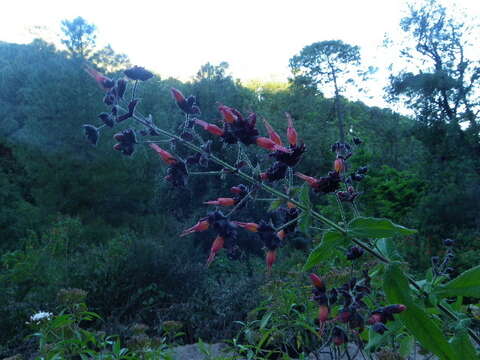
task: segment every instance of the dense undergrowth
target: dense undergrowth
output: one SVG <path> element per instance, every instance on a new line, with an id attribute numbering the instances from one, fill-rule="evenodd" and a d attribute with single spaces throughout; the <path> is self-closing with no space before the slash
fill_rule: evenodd
<path id="1" fill-rule="evenodd" d="M 104 135 L 96 148 L 87 146 L 79 128 L 105 109 L 99 100 L 104 92 L 94 86 L 78 59 L 39 39 L 28 45 L 0 43 L 0 116 L 1 120 L 0 139 L 0 356 L 19 354 L 66 358 L 82 353 L 87 358 L 168 358 L 170 346 L 202 341 L 231 341 L 235 351 L 251 358 L 299 357 L 319 348 L 318 307 L 311 299 L 311 286 L 302 267 L 311 250 L 320 243 L 321 234 L 304 223 L 281 250 L 270 276 L 265 270 L 262 246 L 254 234 L 242 233 L 239 241 L 243 252 L 242 261 L 232 261 L 221 251 L 209 268 L 204 267 L 211 243 L 211 234 L 195 234 L 193 238 L 178 238 L 179 233 L 205 215 L 202 202 L 220 197 L 222 191 L 238 184 L 233 176 L 190 174 L 188 188 L 173 189 L 164 179 L 164 166 L 152 150 L 139 146 L 131 159 L 112 151 L 110 137 Z M 364 141 L 349 161 L 352 170 L 368 164 L 368 175 L 358 185 L 358 209 L 364 216 L 385 217 L 419 232 L 414 235 L 395 237 L 395 250 L 389 241 L 379 240 L 374 246 L 390 260 L 406 259 L 401 268 L 415 275 L 424 291 L 429 292 L 444 281 L 439 267 L 449 253 L 442 240 L 455 238 L 454 256 L 449 259 L 448 274 L 453 278 L 477 263 L 479 198 L 478 147 L 473 129 L 461 130 L 457 123 L 425 124 L 384 109 L 373 108 L 341 98 L 347 133 Z M 298 168 L 302 173 L 318 175 L 330 172 L 335 157 L 329 147 L 338 140 L 333 102 L 310 83 L 293 79 L 288 85 L 271 83 L 244 85 L 229 76 L 225 65 L 206 64 L 190 82 L 154 77 L 137 89 L 142 114 L 151 114 L 158 127 L 176 132 L 186 119 L 169 94 L 171 86 L 196 97 L 202 110 L 202 119 L 213 120 L 219 118 L 216 101 L 245 112 L 254 111 L 278 129 L 285 129 L 284 111 L 294 116 L 296 129 L 308 148 Z M 478 332 L 476 292 L 449 301 L 450 311 L 466 317 L 442 325 L 442 330 L 457 344 L 467 341 L 463 335 L 467 325 Z M 361 335 L 371 353 L 379 349 L 405 355 L 415 342 L 408 328 L 395 322 L 384 337 L 367 331 Z M 345 257 L 333 252 L 327 262 L 314 265 L 330 290 L 362 275 L 360 265 L 353 267 Z M 344 217 L 353 218 L 355 209 L 347 207 L 340 213 L 335 196 L 312 197 L 310 207 L 338 224 L 346 225 Z M 399 268 L 384 268 L 376 258 L 367 255 L 366 266 L 372 273 L 372 289 L 382 287 L 382 276 L 393 276 Z M 266 216 L 272 195 L 238 211 L 245 220 L 256 220 Z M 112 57 L 96 66 L 109 68 L 112 79 L 123 76 L 120 70 L 130 64 Z M 233 164 L 238 160 L 236 152 L 227 150 L 219 141 L 212 142 L 212 153 Z M 366 304 L 370 311 L 385 300 L 385 291 L 374 290 Z M 52 312 L 52 319 L 25 324 L 38 311 Z M 252 160 L 265 163 L 269 159 L 264 150 L 254 150 L 249 153 Z M 431 297 L 421 304 L 431 312 L 441 300 Z M 331 308 L 332 319 L 340 315 L 340 304 Z M 398 298 L 398 289 L 390 289 L 387 297 Z M 349 246 L 341 243 L 338 254 L 344 254 Z M 119 123 L 116 130 L 124 130 L 130 125 Z M 66 293 L 78 298 L 65 300 Z"/>

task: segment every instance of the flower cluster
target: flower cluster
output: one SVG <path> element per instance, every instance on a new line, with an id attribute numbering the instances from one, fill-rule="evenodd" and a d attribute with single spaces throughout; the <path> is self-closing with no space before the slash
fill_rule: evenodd
<path id="1" fill-rule="evenodd" d="M 37 324 L 43 321 L 47 321 L 52 319 L 53 315 L 53 313 L 49 312 L 40 311 L 30 316 L 30 324 Z"/>
<path id="2" fill-rule="evenodd" d="M 317 274 L 310 274 L 310 279 L 314 287 L 313 292 L 313 300 L 319 305 L 318 320 L 320 327 L 320 333 L 323 333 L 326 325 L 330 322 L 334 323 L 332 331 L 332 342 L 336 345 L 340 345 L 348 342 L 348 330 L 355 336 L 364 330 L 365 324 L 365 313 L 367 310 L 367 306 L 363 300 L 371 291 L 370 277 L 367 271 L 363 271 L 363 278 L 358 279 L 354 277 L 339 287 L 328 290 L 323 280 Z M 389 329 L 384 325 L 389 321 L 394 321 L 393 314 L 397 314 L 406 310 L 406 306 L 401 304 L 394 304 L 374 310 L 371 314 L 367 322 L 374 331 L 382 334 Z M 336 317 L 330 318 L 332 306 L 338 303 L 342 304 Z M 340 324 L 349 325 L 345 328 Z"/>

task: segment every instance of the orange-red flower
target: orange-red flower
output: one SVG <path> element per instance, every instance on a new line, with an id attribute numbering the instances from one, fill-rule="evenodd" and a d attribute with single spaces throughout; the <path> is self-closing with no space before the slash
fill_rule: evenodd
<path id="1" fill-rule="evenodd" d="M 199 125 L 200 126 L 205 130 L 209 132 L 214 135 L 221 136 L 224 134 L 224 130 L 217 126 L 204 121 L 199 119 L 194 119 L 195 124 Z"/>
<path id="2" fill-rule="evenodd" d="M 256 144 L 261 147 L 270 151 L 281 151 L 287 153 L 292 152 L 288 149 L 282 146 L 275 143 L 272 139 L 264 137 L 257 137 L 256 140 Z"/>
<path id="3" fill-rule="evenodd" d="M 281 139 L 279 135 L 268 122 L 266 119 L 263 119 L 263 121 L 270 139 L 276 144 L 282 146 L 283 144 Z"/>
<path id="4" fill-rule="evenodd" d="M 204 204 L 222 206 L 231 206 L 235 205 L 236 201 L 234 198 L 217 198 L 219 199 L 215 200 L 204 202 Z"/>
<path id="5" fill-rule="evenodd" d="M 313 177 L 308 176 L 298 172 L 296 172 L 295 175 L 296 176 L 308 183 L 312 188 L 317 188 L 319 180 Z"/>
<path id="6" fill-rule="evenodd" d="M 210 254 L 207 260 L 207 266 L 209 266 L 214 259 L 218 251 L 220 251 L 224 246 L 224 238 L 220 236 L 217 236 L 214 241 L 212 245 L 210 250 Z"/>
<path id="7" fill-rule="evenodd" d="M 334 169 L 338 174 L 345 172 L 346 168 L 344 159 L 340 157 L 334 161 Z"/>
<path id="8" fill-rule="evenodd" d="M 102 74 L 94 69 L 90 67 L 85 67 L 84 69 L 97 83 L 100 87 L 102 89 L 106 91 L 114 87 L 115 83 L 113 80 Z"/>
<path id="9" fill-rule="evenodd" d="M 271 269 L 276 260 L 276 250 L 268 250 L 266 254 L 266 263 L 268 271 L 271 271 Z"/>
<path id="10" fill-rule="evenodd" d="M 254 232 L 258 232 L 259 228 L 259 224 L 258 224 L 251 222 L 242 222 L 234 221 L 235 224 L 249 231 Z"/>
<path id="11" fill-rule="evenodd" d="M 169 165 L 175 164 L 177 161 L 177 159 L 175 157 L 165 150 L 161 148 L 156 144 L 155 143 L 151 143 L 149 146 L 159 154 L 163 161 Z"/>
<path id="12" fill-rule="evenodd" d="M 193 226 L 183 231 L 180 235 L 180 237 L 182 237 L 191 234 L 195 232 L 200 232 L 205 231 L 209 229 L 209 224 L 208 220 L 200 220 L 198 223 Z"/>
<path id="13" fill-rule="evenodd" d="M 295 146 L 296 146 L 297 142 L 297 133 L 294 127 L 293 126 L 293 119 L 289 113 L 285 113 L 288 121 L 287 133 L 287 137 L 290 144 L 290 145 Z"/>
<path id="14" fill-rule="evenodd" d="M 223 119 L 226 123 L 232 124 L 236 122 L 238 118 L 232 108 L 229 107 L 224 105 L 220 105 L 218 108 L 218 109 L 222 115 Z"/>

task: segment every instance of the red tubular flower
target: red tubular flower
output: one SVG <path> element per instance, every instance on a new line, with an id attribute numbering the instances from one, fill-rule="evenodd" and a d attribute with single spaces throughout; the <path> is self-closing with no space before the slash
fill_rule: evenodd
<path id="1" fill-rule="evenodd" d="M 214 241 L 212 245 L 210 250 L 210 254 L 207 260 L 207 266 L 209 266 L 214 259 L 218 251 L 222 249 L 224 246 L 224 238 L 220 236 L 217 236 Z"/>
<path id="2" fill-rule="evenodd" d="M 268 250 L 266 254 L 266 263 L 268 271 L 271 271 L 271 269 L 276 260 L 276 250 Z"/>
<path id="3" fill-rule="evenodd" d="M 289 140 L 290 145 L 295 146 L 296 146 L 297 142 L 297 133 L 294 127 L 293 126 L 293 119 L 289 113 L 285 113 L 288 121 L 287 134 L 288 142 Z"/>
<path id="4" fill-rule="evenodd" d="M 338 173 L 342 173 L 344 172 L 346 168 L 344 159 L 340 157 L 336 159 L 334 163 L 334 170 Z"/>
<path id="5" fill-rule="evenodd" d="M 275 143 L 272 139 L 264 137 L 257 137 L 256 139 L 256 143 L 257 145 L 270 151 L 279 151 L 287 153 L 288 153 L 292 152 L 290 150 L 282 146 Z"/>
<path id="6" fill-rule="evenodd" d="M 309 276 L 315 288 L 322 292 L 326 291 L 325 290 L 325 285 L 322 279 L 317 275 L 313 273 L 312 272 Z"/>
<path id="7" fill-rule="evenodd" d="M 235 187 L 230 188 L 230 190 L 232 193 L 239 194 L 243 192 L 243 189 L 237 186 L 233 186 Z"/>
<path id="8" fill-rule="evenodd" d="M 327 321 L 329 316 L 329 307 L 326 305 L 320 305 L 319 308 L 318 318 L 320 323 L 323 323 Z"/>
<path id="9" fill-rule="evenodd" d="M 318 186 L 318 179 L 308 176 L 298 172 L 296 172 L 295 175 L 300 178 L 306 182 L 313 188 L 317 188 Z"/>
<path id="10" fill-rule="evenodd" d="M 149 146 L 159 154 L 163 161 L 169 165 L 175 164 L 177 161 L 177 159 L 172 155 L 168 152 L 161 148 L 156 144 L 155 143 L 151 143 Z"/>
<path id="11" fill-rule="evenodd" d="M 276 144 L 282 146 L 283 144 L 281 139 L 279 135 L 268 122 L 266 119 L 263 119 L 263 121 L 270 139 Z"/>
<path id="12" fill-rule="evenodd" d="M 259 226 L 258 224 L 250 222 L 244 222 L 232 221 L 237 225 L 245 229 L 252 232 L 258 232 Z"/>
<path id="13" fill-rule="evenodd" d="M 195 232 L 199 232 L 206 231 L 208 228 L 209 230 L 209 224 L 208 220 L 202 220 L 198 222 L 193 226 L 183 231 L 180 235 L 180 237 L 182 237 L 191 234 Z"/>
<path id="14" fill-rule="evenodd" d="M 215 200 L 204 202 L 204 204 L 222 206 L 231 206 L 235 205 L 235 199 L 231 198 L 217 198 L 219 199 Z"/>
<path id="15" fill-rule="evenodd" d="M 224 130 L 215 125 L 209 123 L 199 119 L 196 119 L 194 120 L 195 124 L 196 124 L 200 126 L 205 130 L 209 132 L 214 135 L 221 136 L 224 134 Z"/>
<path id="16" fill-rule="evenodd" d="M 171 89 L 171 93 L 173 97 L 178 104 L 180 104 L 186 101 L 185 97 L 184 96 L 178 89 L 172 88 Z"/>
<path id="17" fill-rule="evenodd" d="M 232 124 L 237 121 L 238 117 L 235 114 L 232 108 L 229 107 L 224 105 L 220 105 L 218 108 L 218 109 L 222 115 L 224 121 L 228 123 Z"/>
<path id="18" fill-rule="evenodd" d="M 114 87 L 115 83 L 113 80 L 104 75 L 90 67 L 85 67 L 84 69 L 97 83 L 100 87 L 102 89 L 106 91 Z"/>

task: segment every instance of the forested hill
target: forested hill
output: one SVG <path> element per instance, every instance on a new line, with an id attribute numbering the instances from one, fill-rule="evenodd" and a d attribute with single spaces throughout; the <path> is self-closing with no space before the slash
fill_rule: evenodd
<path id="1" fill-rule="evenodd" d="M 41 40 L 25 45 L 0 43 L 0 284 L 0 343 L 14 344 L 25 334 L 17 329 L 33 311 L 54 302 L 60 288 L 86 289 L 91 308 L 118 325 L 141 318 L 146 322 L 154 322 L 158 314 L 185 322 L 189 340 L 227 338 L 233 334 L 233 320 L 241 318 L 256 300 L 247 290 L 258 285 L 256 276 L 242 276 L 240 272 L 251 273 L 251 264 L 234 264 L 209 273 L 201 266 L 209 247 L 200 237 L 179 241 L 178 234 L 204 214 L 203 201 L 218 197 L 218 189 L 234 182 L 216 176 L 202 177 L 191 176 L 188 189 L 174 189 L 164 180 L 165 170 L 157 155 L 140 146 L 131 158 L 113 150 L 113 132 L 104 130 L 96 148 L 85 140 L 81 125 L 98 122 L 96 115 L 104 111 L 103 93 L 84 70 L 84 61 Z M 460 272 L 464 264 L 477 262 L 474 249 L 479 246 L 480 183 L 478 161 L 478 145 L 471 134 L 453 123 L 428 124 L 393 112 L 340 98 L 347 138 L 359 137 L 363 142 L 350 162 L 352 167 L 368 165 L 368 176 L 361 184 L 360 211 L 366 215 L 389 218 L 419 231 L 402 250 L 412 261 L 413 271 L 421 271 L 441 248 L 441 240 L 447 237 L 456 238 L 462 253 L 456 260 Z M 300 138 L 308 146 L 307 155 L 297 167 L 303 173 L 318 177 L 330 169 L 334 157 L 330 146 L 338 140 L 333 99 L 324 97 L 319 87 L 302 77 L 287 83 L 242 84 L 230 75 L 226 64 L 205 64 L 190 82 L 154 77 L 140 88 L 138 109 L 169 130 L 182 124 L 183 116 L 171 98 L 170 88 L 174 87 L 189 95 L 195 95 L 202 110 L 202 119 L 214 122 L 220 118 L 216 103 L 225 104 L 245 112 L 254 111 L 284 134 L 287 125 L 284 112 L 292 114 Z M 129 60 L 104 52 L 93 61 L 96 67 L 114 77 L 119 77 Z M 333 199 L 323 198 L 316 203 L 321 212 L 340 221 Z M 260 247 L 253 242 L 247 245 L 253 262 L 262 262 Z M 309 238 L 299 237 L 294 245 L 300 251 L 309 251 Z M 216 291 L 229 281 L 237 285 L 228 292 Z M 212 304 L 225 311 L 222 316 L 210 312 Z M 222 156 L 234 160 L 237 154 L 221 152 Z M 284 256 L 278 263 L 294 261 Z"/>

